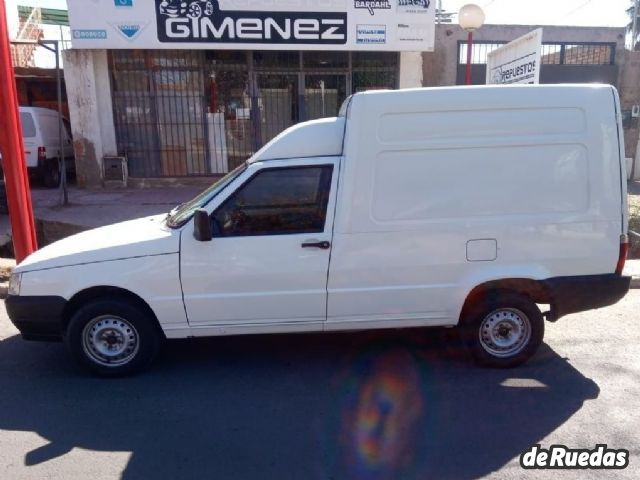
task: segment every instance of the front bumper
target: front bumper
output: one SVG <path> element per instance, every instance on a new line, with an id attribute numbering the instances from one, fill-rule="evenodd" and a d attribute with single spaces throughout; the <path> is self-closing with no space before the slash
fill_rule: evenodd
<path id="1" fill-rule="evenodd" d="M 14 325 L 21 332 L 23 339 L 30 340 L 57 341 L 62 340 L 64 325 L 64 310 L 68 301 L 62 297 L 54 296 L 15 296 L 9 295 L 5 303 L 8 315 Z"/>
<path id="2" fill-rule="evenodd" d="M 554 321 L 566 315 L 608 306 L 616 303 L 626 295 L 630 288 L 631 278 L 614 274 L 599 275 L 552 278 L 544 281 L 546 288 L 549 293 L 552 307 L 549 320 Z"/>

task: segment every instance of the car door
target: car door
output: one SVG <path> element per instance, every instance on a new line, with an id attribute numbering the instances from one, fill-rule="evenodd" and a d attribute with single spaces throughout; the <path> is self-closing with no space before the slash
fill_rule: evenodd
<path id="1" fill-rule="evenodd" d="M 326 319 L 327 282 L 339 160 L 330 157 L 304 160 L 269 161 L 251 165 L 228 189 L 231 193 L 223 199 L 216 198 L 210 208 L 214 239 L 209 242 L 198 242 L 193 235 L 193 221 L 183 230 L 181 249 L 181 278 L 187 315 L 194 335 L 233 333 L 234 327 L 258 331 L 321 330 Z"/>

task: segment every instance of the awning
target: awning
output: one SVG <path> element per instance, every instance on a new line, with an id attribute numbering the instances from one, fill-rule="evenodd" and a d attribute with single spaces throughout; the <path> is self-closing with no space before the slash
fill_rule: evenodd
<path id="1" fill-rule="evenodd" d="M 54 25 L 69 26 L 69 19 L 67 10 L 45 8 L 41 8 L 41 24 Z M 34 8 L 30 6 L 19 6 L 18 7 L 19 18 L 24 21 L 28 19 Z"/>

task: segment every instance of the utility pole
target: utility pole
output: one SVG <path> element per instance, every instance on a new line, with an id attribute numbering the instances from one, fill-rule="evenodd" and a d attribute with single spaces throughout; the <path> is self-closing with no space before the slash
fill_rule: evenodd
<path id="1" fill-rule="evenodd" d="M 5 1 L 0 0 L 0 106 L 0 148 L 3 160 L 7 198 L 15 254 L 17 263 L 21 261 L 37 249 L 37 244 L 28 178 L 24 156 L 24 148 L 21 129 L 16 85 L 11 55 Z"/>

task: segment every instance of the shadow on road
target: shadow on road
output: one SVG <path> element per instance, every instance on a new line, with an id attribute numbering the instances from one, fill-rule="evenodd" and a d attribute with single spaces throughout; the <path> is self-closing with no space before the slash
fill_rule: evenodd
<path id="1" fill-rule="evenodd" d="M 128 379 L 105 380 L 88 377 L 74 368 L 61 345 L 29 344 L 14 336 L 0 343 L 0 429 L 35 432 L 51 443 L 26 454 L 24 465 L 35 465 L 63 455 L 75 447 L 91 450 L 133 452 L 122 478 L 310 479 L 347 478 L 377 479 L 476 478 L 494 471 L 567 421 L 587 400 L 598 397 L 599 388 L 546 346 L 527 366 L 508 371 L 474 368 L 453 342 L 445 343 L 446 330 L 384 334 L 354 334 L 242 337 L 169 342 L 154 369 L 143 375 Z"/>

